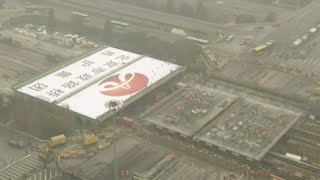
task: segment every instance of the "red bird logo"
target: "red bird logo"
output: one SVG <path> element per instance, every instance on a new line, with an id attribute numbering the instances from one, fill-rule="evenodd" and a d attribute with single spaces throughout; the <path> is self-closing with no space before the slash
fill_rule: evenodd
<path id="1" fill-rule="evenodd" d="M 113 76 L 109 77 L 102 81 L 99 85 L 101 87 L 100 92 L 105 95 L 110 96 L 123 96 L 132 94 L 137 92 L 141 90 L 147 86 L 149 81 L 148 77 L 140 73 L 136 73 L 128 72 L 130 73 L 125 73 L 117 74 Z"/>

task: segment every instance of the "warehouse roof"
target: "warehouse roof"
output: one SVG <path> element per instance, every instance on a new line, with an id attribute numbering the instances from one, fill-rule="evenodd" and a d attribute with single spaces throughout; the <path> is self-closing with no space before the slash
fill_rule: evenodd
<path id="1" fill-rule="evenodd" d="M 104 105 L 111 100 L 119 101 L 121 105 L 125 105 L 133 97 L 141 95 L 141 93 L 146 91 L 153 85 L 162 79 L 178 70 L 180 66 L 169 63 L 151 58 L 145 57 L 138 61 L 108 76 L 86 88 L 83 90 L 59 103 L 60 106 L 65 106 L 78 113 L 91 118 L 95 119 L 102 115 L 107 111 L 110 109 Z"/>
<path id="2" fill-rule="evenodd" d="M 84 56 L 73 62 L 50 71 L 43 75 L 30 81 L 16 89 L 18 92 L 55 104 L 59 106 L 66 107 L 75 112 L 90 119 L 98 119 L 103 120 L 112 114 L 105 105 L 108 101 L 115 100 L 121 102 L 120 105 L 125 106 L 129 104 L 184 70 L 182 67 L 174 64 L 137 54 L 111 47 L 107 47 L 94 52 L 86 56 Z"/>

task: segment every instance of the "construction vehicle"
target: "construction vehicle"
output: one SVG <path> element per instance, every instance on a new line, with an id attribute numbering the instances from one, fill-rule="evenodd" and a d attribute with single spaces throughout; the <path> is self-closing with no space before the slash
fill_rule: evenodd
<path id="1" fill-rule="evenodd" d="M 60 158 L 56 155 L 58 154 L 51 149 L 59 145 L 65 144 L 66 142 L 66 137 L 63 135 L 58 135 L 60 136 L 51 137 L 48 142 L 46 146 L 42 147 L 43 148 L 38 147 L 39 154 L 39 158 L 44 162 L 46 163 L 51 161 L 53 160 L 57 160 L 57 158 L 60 162 Z"/>
<path id="2" fill-rule="evenodd" d="M 66 151 L 64 151 L 57 153 L 57 156 L 61 159 L 74 158 L 79 157 L 83 157 L 87 155 L 89 153 L 86 150 L 82 149 L 78 150 Z"/>
<path id="3" fill-rule="evenodd" d="M 93 135 L 88 135 L 83 138 L 83 141 L 84 145 L 89 145 L 96 144 L 98 141 L 98 137 L 96 135 L 92 134 Z"/>
<path id="4" fill-rule="evenodd" d="M 60 162 L 61 159 L 76 158 L 80 158 L 88 156 L 90 154 L 99 152 L 110 146 L 112 142 L 113 137 L 113 133 L 101 133 L 96 135 L 94 134 L 89 134 L 85 136 L 78 141 L 76 142 L 82 142 L 84 146 L 82 148 L 73 150 L 63 150 L 61 151 L 57 150 L 53 150 L 53 148 L 66 143 L 66 138 L 64 135 L 60 135 L 53 137 L 50 138 L 48 143 L 45 147 L 41 148 L 39 148 L 39 156 L 41 160 L 45 163 L 55 160 L 56 162 Z M 98 144 L 99 138 L 104 138 L 109 142 L 105 143 Z"/>
<path id="5" fill-rule="evenodd" d="M 43 161 L 49 162 L 55 159 L 56 157 L 57 159 L 57 157 L 54 151 L 50 150 L 48 147 L 44 147 L 44 148 L 40 150 L 39 154 L 39 158 Z"/>
<path id="6" fill-rule="evenodd" d="M 83 157 L 87 155 L 88 153 L 87 151 L 83 149 L 77 150 L 64 151 L 60 152 L 55 152 L 47 147 L 46 147 L 41 150 L 40 150 L 39 154 L 39 158 L 44 162 L 50 162 L 54 160 L 60 162 L 61 159 L 74 158 L 79 157 Z"/>
<path id="7" fill-rule="evenodd" d="M 51 148 L 61 145 L 65 144 L 66 142 L 66 138 L 63 134 L 61 135 L 55 136 L 50 138 L 48 143 L 48 147 Z"/>
<path id="8" fill-rule="evenodd" d="M 207 45 L 201 45 L 201 55 L 203 56 L 204 62 L 201 63 L 205 64 L 208 68 L 210 70 L 214 69 L 213 68 L 217 69 L 221 69 L 222 67 L 222 65 L 219 65 L 215 57 L 211 52 L 210 54 L 210 51 Z"/>

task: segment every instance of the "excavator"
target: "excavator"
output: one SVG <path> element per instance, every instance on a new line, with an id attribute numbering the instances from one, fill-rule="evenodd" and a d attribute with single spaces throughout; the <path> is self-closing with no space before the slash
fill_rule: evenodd
<path id="1" fill-rule="evenodd" d="M 88 135 L 82 137 L 82 142 L 83 148 L 74 150 L 61 150 L 63 151 L 54 150 L 54 148 L 65 144 L 66 142 L 66 137 L 63 135 L 56 136 L 49 139 L 48 144 L 44 147 L 39 149 L 39 156 L 43 161 L 44 162 L 49 162 L 53 160 L 60 162 L 61 159 L 76 158 L 85 157 L 91 152 L 97 153 L 97 152 L 101 151 L 111 145 L 112 141 L 113 134 L 109 133 L 104 133 L 96 135 L 92 134 Z M 97 145 L 99 140 L 99 136 L 101 138 L 106 138 L 109 142 L 105 144 L 101 144 Z"/>
<path id="2" fill-rule="evenodd" d="M 207 45 L 201 45 L 201 55 L 202 55 L 204 59 L 202 63 L 203 63 L 207 66 L 209 70 L 214 69 L 222 69 L 222 66 L 224 65 L 219 65 L 219 63 L 216 58 L 211 52 L 210 54 L 210 51 Z"/>

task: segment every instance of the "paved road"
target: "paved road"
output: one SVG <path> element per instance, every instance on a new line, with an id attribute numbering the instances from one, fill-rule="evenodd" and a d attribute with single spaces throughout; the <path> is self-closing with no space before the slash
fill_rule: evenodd
<path id="1" fill-rule="evenodd" d="M 296 39 L 300 37 L 306 32 L 313 27 L 318 20 L 319 22 L 320 16 L 320 3 L 316 1 L 313 2 L 302 9 L 301 9 L 293 16 L 286 22 L 283 22 L 280 27 L 279 27 L 267 36 L 266 40 L 273 39 L 277 41 L 278 41 L 279 45 L 277 49 L 279 50 L 277 51 L 285 51 L 289 49 L 292 42 Z"/>
<path id="2" fill-rule="evenodd" d="M 120 14 L 126 16 L 134 17 L 151 21 L 164 24 L 168 24 L 174 26 L 180 27 L 206 33 L 215 33 L 218 29 L 225 30 L 231 29 L 226 27 L 225 26 L 195 19 L 184 17 L 152 10 L 137 7 L 115 2 L 105 1 L 95 2 L 94 5 L 91 1 L 79 0 L 57 1 L 59 0 L 47 0 L 48 2 L 57 3 L 61 5 L 69 5 L 67 4 L 78 5 L 80 4 L 84 7 L 92 7 L 109 12 Z M 102 11 L 101 14 L 105 14 Z"/>
<path id="3" fill-rule="evenodd" d="M 225 11 L 229 11 L 229 12 L 237 15 L 240 14 L 249 14 L 253 15 L 259 20 L 263 20 L 266 16 L 268 13 L 272 12 L 276 13 L 276 15 L 281 17 L 283 16 L 287 16 L 288 14 L 292 14 L 294 11 L 290 9 L 275 6 L 271 5 L 259 4 L 261 3 L 248 2 L 248 0 L 236 0 L 238 1 L 232 0 L 223 0 L 224 5 L 217 5 L 215 1 L 206 0 L 208 1 L 206 8 L 217 7 Z"/>
<path id="4" fill-rule="evenodd" d="M 43 169 L 43 170 L 26 179 L 27 180 L 50 180 L 58 176 L 59 176 L 60 172 L 59 174 L 58 170 L 54 169 Z"/>
<path id="5" fill-rule="evenodd" d="M 317 0 L 313 2 L 300 10 L 297 13 L 290 17 L 288 21 L 281 23 L 281 26 L 272 31 L 264 40 L 264 41 L 272 39 L 277 41 L 278 43 L 271 53 L 267 53 L 260 56 L 256 56 L 244 55 L 243 58 L 250 61 L 258 61 L 263 62 L 276 67 L 286 67 L 287 69 L 291 69 L 295 71 L 301 71 L 301 74 L 312 73 L 317 74 L 320 78 L 320 62 L 318 56 L 318 52 L 315 48 L 312 53 L 308 58 L 304 59 L 298 57 L 293 54 L 288 59 L 282 58 L 277 57 L 277 54 L 285 52 L 291 52 L 289 53 L 297 52 L 301 50 L 305 50 L 303 47 L 293 50 L 291 46 L 290 46 L 294 40 L 300 37 L 310 29 L 315 26 L 316 23 L 319 22 L 320 16 L 320 4 Z M 316 37 L 312 42 L 320 38 Z M 319 36 L 319 33 L 316 35 Z"/>
<path id="6" fill-rule="evenodd" d="M 25 175 L 23 174 L 27 174 L 34 170 L 42 167 L 43 165 L 42 163 L 36 155 L 27 155 L 21 159 L 11 164 L 4 168 L 0 169 L 0 180 L 7 180 L 11 178 L 13 180 L 19 179 Z"/>
<path id="7" fill-rule="evenodd" d="M 122 21 L 126 22 L 130 22 L 130 29 L 133 31 L 139 31 L 146 32 L 148 35 L 153 36 L 166 41 L 173 42 L 178 39 L 182 37 L 181 36 L 173 34 L 172 33 L 161 30 L 159 25 L 153 24 L 142 20 L 134 19 L 128 19 L 121 16 L 121 15 L 109 12 L 105 13 L 102 11 L 98 10 L 95 8 L 86 7 L 85 11 L 84 12 L 88 14 L 90 17 L 90 21 L 85 24 L 89 26 L 102 29 L 104 24 L 106 20 L 123 19 Z M 55 17 L 60 21 L 70 21 L 71 17 L 71 13 L 73 9 L 78 9 L 83 7 L 78 5 L 74 5 L 75 8 L 72 8 L 68 5 L 69 6 L 61 6 L 55 5 L 50 3 L 43 6 L 50 6 L 55 8 Z"/>

